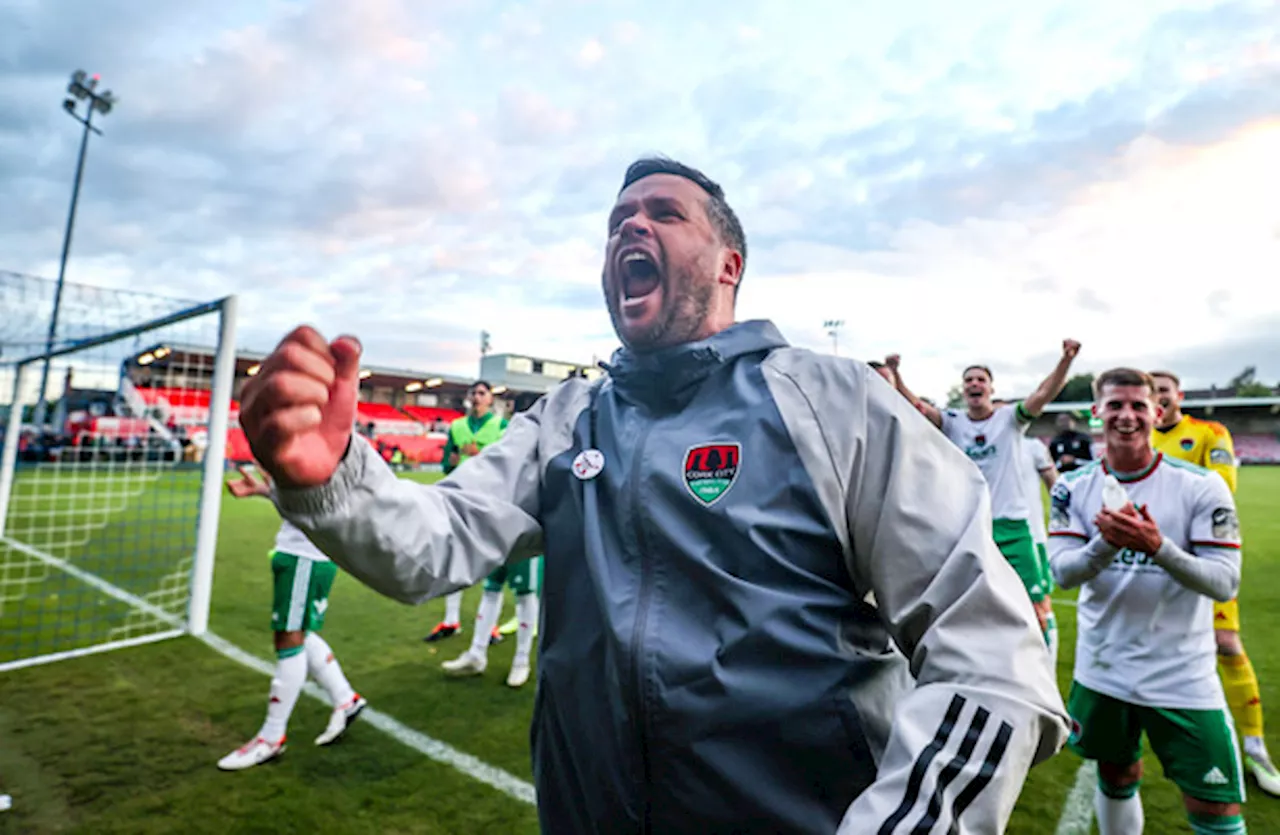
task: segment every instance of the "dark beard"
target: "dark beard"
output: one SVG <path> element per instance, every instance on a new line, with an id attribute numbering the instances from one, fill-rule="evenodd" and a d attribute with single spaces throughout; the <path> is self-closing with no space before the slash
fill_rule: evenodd
<path id="1" fill-rule="evenodd" d="M 714 281 L 697 281 L 690 271 L 667 275 L 669 280 L 663 290 L 667 295 L 663 307 L 654 323 L 644 330 L 623 338 L 617 297 L 610 297 L 607 304 L 615 331 L 628 349 L 638 353 L 646 353 L 691 341 L 703 325 L 709 315 L 715 287 Z"/>

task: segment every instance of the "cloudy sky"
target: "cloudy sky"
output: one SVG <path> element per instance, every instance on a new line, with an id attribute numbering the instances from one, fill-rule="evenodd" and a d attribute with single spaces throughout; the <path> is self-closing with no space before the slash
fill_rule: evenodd
<path id="1" fill-rule="evenodd" d="M 627 162 L 660 151 L 698 166 L 722 183 L 748 229 L 749 257 L 738 313 L 774 319 L 793 343 L 829 352 L 823 319 L 845 320 L 838 351 L 865 359 L 901 351 L 909 382 L 940 397 L 969 361 L 992 363 L 1003 393 L 1023 393 L 1051 366 L 1065 336 L 1083 341 L 1082 370 L 1123 362 L 1177 366 L 1191 384 L 1222 382 L 1252 364 L 1266 382 L 1280 381 L 1280 13 L 1275 0 L 1054 0 L 906 0 L 894 3 L 740 0 L 697 2 L 285 0 L 160 3 L 137 0 L 0 0 L 0 269 L 54 277 L 80 131 L 59 108 L 70 70 L 98 72 L 120 100 L 91 146 L 68 280 L 202 298 L 241 295 L 240 344 L 263 350 L 299 320 L 361 335 L 370 363 L 474 374 L 480 329 L 490 330 L 494 349 L 586 361 L 616 348 L 598 285 L 606 215 Z"/>

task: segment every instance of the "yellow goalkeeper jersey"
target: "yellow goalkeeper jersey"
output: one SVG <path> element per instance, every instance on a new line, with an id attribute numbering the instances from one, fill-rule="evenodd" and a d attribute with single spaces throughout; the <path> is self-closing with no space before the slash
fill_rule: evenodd
<path id="1" fill-rule="evenodd" d="M 1233 494 L 1237 489 L 1237 465 L 1231 436 L 1227 429 L 1218 422 L 1201 420 L 1185 414 L 1179 422 L 1166 430 L 1157 428 L 1153 433 L 1153 444 L 1156 450 L 1168 456 L 1180 459 L 1218 472 L 1226 482 Z"/>

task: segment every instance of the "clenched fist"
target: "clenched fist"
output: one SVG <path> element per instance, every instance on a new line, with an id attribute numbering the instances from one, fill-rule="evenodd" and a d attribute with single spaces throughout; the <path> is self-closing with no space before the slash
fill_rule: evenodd
<path id="1" fill-rule="evenodd" d="M 1063 341 L 1063 356 L 1073 360 L 1078 354 L 1082 346 L 1079 341 L 1072 339 L 1067 339 Z"/>
<path id="2" fill-rule="evenodd" d="M 354 337 L 340 337 L 330 344 L 315 330 L 304 325 L 292 331 L 262 363 L 259 373 L 248 381 L 242 393 L 240 419 L 254 457 L 262 468 L 283 487 L 304 488 L 324 484 L 334 473 L 350 441 L 356 412 L 361 345 Z"/>

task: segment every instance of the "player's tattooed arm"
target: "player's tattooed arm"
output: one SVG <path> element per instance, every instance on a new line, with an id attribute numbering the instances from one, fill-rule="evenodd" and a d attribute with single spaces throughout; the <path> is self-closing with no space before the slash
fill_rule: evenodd
<path id="1" fill-rule="evenodd" d="M 906 385 L 900 373 L 900 354 L 889 354 L 885 360 L 885 366 L 891 370 L 894 385 L 898 392 L 904 397 L 922 414 L 940 430 L 942 426 L 942 415 L 940 410 L 915 395 Z"/>
<path id="2" fill-rule="evenodd" d="M 1054 369 L 1039 386 L 1022 404 L 1022 410 L 1033 419 L 1043 413 L 1044 408 L 1060 394 L 1066 383 L 1070 368 L 1081 347 L 1081 343 L 1071 338 L 1063 341 L 1062 355 Z"/>

